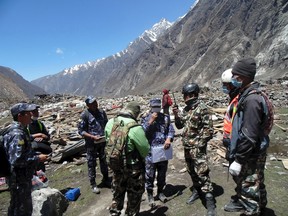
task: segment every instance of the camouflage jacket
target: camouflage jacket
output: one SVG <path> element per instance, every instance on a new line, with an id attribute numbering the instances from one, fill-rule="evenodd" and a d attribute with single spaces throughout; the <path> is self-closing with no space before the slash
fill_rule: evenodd
<path id="1" fill-rule="evenodd" d="M 23 127 L 16 121 L 12 123 L 10 127 L 12 128 L 8 133 L 4 135 L 4 146 L 6 150 L 12 169 L 24 169 L 22 168 L 29 169 L 33 173 L 34 169 L 38 163 L 39 162 L 39 158 L 35 153 L 33 149 L 32 151 L 31 144 L 29 134 L 26 128 Z"/>
<path id="2" fill-rule="evenodd" d="M 198 101 L 191 107 L 185 107 L 182 113 L 180 113 L 178 118 L 175 118 L 175 124 L 178 129 L 183 128 L 182 137 L 182 141 L 185 149 L 196 148 L 200 148 L 206 146 L 208 141 L 212 138 L 213 132 L 213 124 L 211 116 L 206 105 L 202 101 Z"/>

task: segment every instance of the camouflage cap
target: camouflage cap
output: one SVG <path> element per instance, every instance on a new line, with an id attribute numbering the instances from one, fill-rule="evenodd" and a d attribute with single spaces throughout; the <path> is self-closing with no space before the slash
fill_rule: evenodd
<path id="1" fill-rule="evenodd" d="M 15 116 L 22 112 L 28 111 L 32 111 L 36 108 L 31 104 L 25 103 L 18 103 L 14 105 L 13 105 L 10 110 L 13 117 L 14 116 Z"/>
<path id="2" fill-rule="evenodd" d="M 85 100 L 86 105 L 87 104 L 91 104 L 96 101 L 96 98 L 92 96 L 88 96 Z"/>
<path id="3" fill-rule="evenodd" d="M 154 98 L 150 100 L 150 106 L 153 107 L 161 107 L 161 99 L 159 98 Z"/>
<path id="4" fill-rule="evenodd" d="M 135 118 L 139 115 L 140 111 L 140 105 L 139 103 L 135 101 L 133 101 L 129 102 L 126 106 L 125 109 L 131 113 Z"/>

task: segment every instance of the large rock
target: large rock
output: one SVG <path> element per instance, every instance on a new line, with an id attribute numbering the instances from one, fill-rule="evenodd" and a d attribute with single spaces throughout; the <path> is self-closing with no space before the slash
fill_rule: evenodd
<path id="1" fill-rule="evenodd" d="M 69 205 L 68 201 L 65 197 L 59 190 L 52 188 L 47 187 L 49 188 L 43 188 L 39 190 L 36 190 L 32 192 L 33 211 L 32 215 L 35 216 L 61 216 L 66 210 Z"/>

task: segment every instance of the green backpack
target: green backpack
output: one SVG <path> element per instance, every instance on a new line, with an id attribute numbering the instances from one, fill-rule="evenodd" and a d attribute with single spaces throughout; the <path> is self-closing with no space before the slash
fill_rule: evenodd
<path id="1" fill-rule="evenodd" d="M 114 121 L 114 122 L 108 142 L 106 143 L 107 159 L 108 166 L 114 171 L 119 171 L 123 169 L 126 165 L 127 151 L 126 152 L 127 140 L 129 131 L 132 127 L 139 126 L 135 121 L 125 124 L 123 120 L 119 121 L 120 120 L 116 117 L 115 116 Z"/>

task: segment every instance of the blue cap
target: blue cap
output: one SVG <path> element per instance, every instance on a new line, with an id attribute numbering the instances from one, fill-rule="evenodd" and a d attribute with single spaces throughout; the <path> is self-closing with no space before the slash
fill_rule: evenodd
<path id="1" fill-rule="evenodd" d="M 29 111 L 33 111 L 35 108 L 36 107 L 31 104 L 25 103 L 18 103 L 14 105 L 13 105 L 10 110 L 13 117 L 14 116 L 15 116 L 22 112 Z"/>
<path id="2" fill-rule="evenodd" d="M 154 98 L 150 100 L 150 106 L 153 107 L 161 107 L 161 99 L 159 98 Z"/>
<path id="3" fill-rule="evenodd" d="M 96 98 L 92 96 L 88 96 L 85 100 L 86 105 L 87 104 L 90 104 L 94 102 L 95 100 L 96 102 Z"/>

